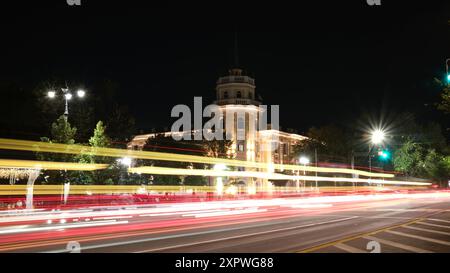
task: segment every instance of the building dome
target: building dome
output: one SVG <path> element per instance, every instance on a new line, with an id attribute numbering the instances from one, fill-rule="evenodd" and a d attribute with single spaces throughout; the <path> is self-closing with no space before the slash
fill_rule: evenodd
<path id="1" fill-rule="evenodd" d="M 220 105 L 236 104 L 237 105 L 259 105 L 262 103 L 255 99 L 255 80 L 252 78 L 243 74 L 243 70 L 238 68 L 234 68 L 229 70 L 229 74 L 227 76 L 221 77 L 217 80 L 216 85 L 216 99 L 215 104 Z"/>

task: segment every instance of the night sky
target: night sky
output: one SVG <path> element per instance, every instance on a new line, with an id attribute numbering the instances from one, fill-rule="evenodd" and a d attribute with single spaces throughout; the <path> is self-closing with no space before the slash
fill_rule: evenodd
<path id="1" fill-rule="evenodd" d="M 30 90 L 39 82 L 54 76 L 83 83 L 89 92 L 96 92 L 90 86 L 103 79 L 113 79 L 121 84 L 121 103 L 128 105 L 136 119 L 138 127 L 146 131 L 153 127 L 171 127 L 170 109 L 177 104 L 193 104 L 193 96 L 203 96 L 207 103 L 213 101 L 215 94 L 215 81 L 233 66 L 234 32 L 238 32 L 239 63 L 246 73 L 256 79 L 257 93 L 261 95 L 265 104 L 280 104 L 280 126 L 294 128 L 302 132 L 312 125 L 341 124 L 353 121 L 362 113 L 374 115 L 392 115 L 404 111 L 414 112 L 419 118 L 445 120 L 430 105 L 438 100 L 439 90 L 433 83 L 433 77 L 443 78 L 445 73 L 445 59 L 450 57 L 450 1 L 383 1 L 380 7 L 367 6 L 366 1 L 322 1 L 314 5 L 298 1 L 262 3 L 255 1 L 244 5 L 240 1 L 206 2 L 169 2 L 157 5 L 147 1 L 95 1 L 84 0 L 81 7 L 69 7 L 64 0 L 44 2 L 35 1 L 31 4 L 20 3 L 15 7 L 2 6 L 0 13 L 1 33 L 1 58 L 0 79 L 17 81 Z"/>

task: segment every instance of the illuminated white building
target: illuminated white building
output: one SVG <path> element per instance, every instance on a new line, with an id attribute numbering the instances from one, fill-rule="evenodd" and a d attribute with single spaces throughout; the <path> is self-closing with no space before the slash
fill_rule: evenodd
<path id="1" fill-rule="evenodd" d="M 222 111 L 223 115 L 225 131 L 232 141 L 231 149 L 228 151 L 229 157 L 241 160 L 271 164 L 282 164 L 293 163 L 293 147 L 299 142 L 305 139 L 306 137 L 296 134 L 284 132 L 279 130 L 271 129 L 269 124 L 267 128 L 259 128 L 259 121 L 263 110 L 259 107 L 262 103 L 256 98 L 255 89 L 255 80 L 252 78 L 243 74 L 242 70 L 236 68 L 230 70 L 228 75 L 218 78 L 216 85 L 216 99 L 213 103 L 219 106 Z M 163 134 L 170 137 L 174 134 L 192 134 L 193 130 L 186 132 L 171 132 L 155 133 L 135 136 L 132 141 L 128 144 L 128 148 L 133 149 L 142 149 L 148 139 Z M 262 187 L 263 181 L 258 181 L 248 178 L 237 181 L 248 185 L 251 183 L 258 187 Z M 227 117 L 228 117 L 232 116 L 234 120 L 232 129 L 225 126 Z"/>

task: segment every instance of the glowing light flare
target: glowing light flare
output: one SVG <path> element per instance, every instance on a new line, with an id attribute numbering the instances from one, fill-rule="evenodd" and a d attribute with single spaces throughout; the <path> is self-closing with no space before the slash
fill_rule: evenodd
<path id="1" fill-rule="evenodd" d="M 56 96 L 56 92 L 54 91 L 48 91 L 47 96 L 50 98 L 54 98 Z"/>
<path id="2" fill-rule="evenodd" d="M 384 131 L 380 129 L 375 129 L 371 134 L 371 142 L 374 144 L 379 144 L 383 142 L 385 138 L 385 133 Z"/>
<path id="3" fill-rule="evenodd" d="M 118 159 L 117 162 L 122 165 L 125 166 L 130 167 L 132 163 L 132 159 L 128 157 L 123 157 L 125 158 Z"/>
<path id="4" fill-rule="evenodd" d="M 85 91 L 80 89 L 80 90 L 77 91 L 77 95 L 78 97 L 83 98 L 85 96 L 86 92 Z"/>
<path id="5" fill-rule="evenodd" d="M 300 164 L 306 165 L 310 163 L 310 161 L 307 157 L 303 156 L 299 159 Z"/>

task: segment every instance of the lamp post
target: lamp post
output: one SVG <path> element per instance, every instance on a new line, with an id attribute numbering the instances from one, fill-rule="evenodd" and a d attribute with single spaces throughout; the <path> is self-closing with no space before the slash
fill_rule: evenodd
<path id="1" fill-rule="evenodd" d="M 304 176 L 306 175 L 306 171 L 305 169 L 307 164 L 311 163 L 310 162 L 309 158 L 305 157 L 306 156 L 301 156 L 299 160 L 300 164 L 303 164 L 304 168 L 303 174 Z M 303 188 L 305 188 L 306 184 L 306 180 L 304 178 L 303 184 Z"/>
<path id="2" fill-rule="evenodd" d="M 450 58 L 446 59 L 446 74 L 447 86 L 450 85 L 450 76 L 448 66 L 448 64 L 450 60 Z"/>
<path id="3" fill-rule="evenodd" d="M 372 171 L 371 160 L 372 154 L 371 156 L 371 151 L 374 145 L 378 145 L 382 143 L 384 141 L 385 137 L 385 133 L 383 130 L 379 129 L 375 130 L 371 133 L 371 142 L 369 145 L 369 169 L 370 173 Z"/>
<path id="4" fill-rule="evenodd" d="M 65 101 L 65 108 L 64 115 L 67 120 L 69 113 L 69 101 L 73 98 L 73 94 L 71 92 L 68 88 L 61 88 L 61 90 L 63 97 Z M 47 94 L 48 98 L 53 99 L 57 96 L 57 92 L 54 90 L 50 90 Z M 87 93 L 83 90 L 79 89 L 76 93 L 78 98 L 84 98 L 86 94 Z"/>
<path id="5" fill-rule="evenodd" d="M 224 186 L 223 182 L 223 178 L 218 176 L 216 179 L 216 193 L 219 197 L 223 195 Z M 214 171 L 218 171 L 218 172 L 227 170 L 227 166 L 223 164 L 215 164 L 213 168 Z"/>

